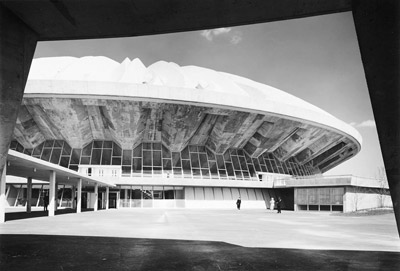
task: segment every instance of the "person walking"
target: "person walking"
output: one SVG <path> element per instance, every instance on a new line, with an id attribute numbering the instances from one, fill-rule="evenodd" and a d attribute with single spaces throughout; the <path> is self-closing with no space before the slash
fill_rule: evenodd
<path id="1" fill-rule="evenodd" d="M 273 197 L 272 197 L 270 201 L 270 210 L 273 211 L 275 206 L 275 201 Z"/>
<path id="2" fill-rule="evenodd" d="M 241 204 L 241 198 L 239 197 L 236 202 L 237 208 L 239 210 L 240 210 Z"/>
<path id="3" fill-rule="evenodd" d="M 47 194 L 46 194 L 43 199 L 44 211 L 48 211 L 49 198 Z"/>
<path id="4" fill-rule="evenodd" d="M 280 197 L 279 196 L 277 203 L 277 213 L 281 213 L 281 209 L 282 201 Z"/>

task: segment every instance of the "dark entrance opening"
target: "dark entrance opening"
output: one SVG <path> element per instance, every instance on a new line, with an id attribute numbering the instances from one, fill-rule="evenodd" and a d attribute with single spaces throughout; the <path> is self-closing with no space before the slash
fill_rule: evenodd
<path id="1" fill-rule="evenodd" d="M 82 209 L 86 209 L 88 208 L 87 203 L 87 192 L 82 192 L 81 199 L 81 207 Z"/>
<path id="2" fill-rule="evenodd" d="M 98 201 L 97 199 L 98 203 L 98 210 L 104 209 L 103 208 L 103 193 L 98 193 Z"/>
<path id="3" fill-rule="evenodd" d="M 116 208 L 117 206 L 117 193 L 114 193 L 110 192 L 109 195 L 109 208 Z"/>
<path id="4" fill-rule="evenodd" d="M 282 209 L 287 210 L 294 210 L 294 189 L 292 188 L 276 188 L 272 190 L 274 190 L 276 194 L 276 198 L 281 197 L 282 201 Z"/>

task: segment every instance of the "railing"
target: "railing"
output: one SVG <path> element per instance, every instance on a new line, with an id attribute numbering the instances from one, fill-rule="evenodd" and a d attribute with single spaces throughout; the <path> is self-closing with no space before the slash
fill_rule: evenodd
<path id="1" fill-rule="evenodd" d="M 351 176 L 334 177 L 312 176 L 305 177 L 301 176 L 303 177 L 294 177 L 286 180 L 286 185 L 292 187 L 313 186 L 335 186 L 350 185 L 351 183 Z"/>
<path id="2" fill-rule="evenodd" d="M 188 179 L 201 179 L 214 180 L 212 179 L 219 180 L 230 180 L 251 181 L 259 181 L 258 177 L 237 178 L 234 176 L 221 177 L 217 174 L 212 174 L 205 176 L 194 175 L 190 173 L 191 174 L 181 174 L 178 176 L 172 173 L 155 173 L 147 172 L 143 171 L 143 172 L 122 173 L 121 177 L 124 178 L 136 177 L 143 178 L 151 178 L 156 177 L 168 179 L 183 179 L 181 178 Z"/>
<path id="3" fill-rule="evenodd" d="M 273 186 L 272 186 L 273 188 L 280 187 L 286 187 L 287 185 L 287 179 L 276 179 L 271 182 L 273 182 Z"/>
<path id="4" fill-rule="evenodd" d="M 315 176 L 303 176 L 288 178 L 286 181 L 286 185 L 292 187 L 317 186 L 358 186 L 376 188 L 385 188 L 379 180 L 372 179 L 368 178 L 364 178 L 350 175 L 339 175 L 327 176 L 317 175 Z"/>
<path id="5" fill-rule="evenodd" d="M 125 178 L 136 178 L 134 177 L 143 178 L 180 178 L 191 179 L 205 179 L 228 180 L 253 181 L 259 181 L 258 176 L 241 177 L 231 176 L 221 176 L 218 174 L 213 174 L 209 172 L 205 175 L 201 175 L 200 170 L 197 175 L 196 173 L 190 170 L 186 171 L 185 170 L 178 172 L 160 170 L 154 171 L 156 170 L 146 170 L 136 171 L 124 172 L 120 166 L 103 166 L 83 165 L 79 165 L 79 173 L 83 174 L 83 175 L 95 177 L 101 179 L 119 179 L 120 177 Z"/>

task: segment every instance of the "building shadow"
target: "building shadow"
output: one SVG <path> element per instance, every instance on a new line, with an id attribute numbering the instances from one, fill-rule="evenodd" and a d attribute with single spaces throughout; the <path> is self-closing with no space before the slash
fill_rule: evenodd
<path id="1" fill-rule="evenodd" d="M 400 265 L 400 253 L 394 252 L 368 251 L 336 250 L 289 249 L 279 248 L 253 248 L 243 247 L 222 242 L 157 239 L 120 238 L 108 237 L 69 236 L 40 235 L 0 235 L 0 270 L 25 270 L 31 268 L 35 270 L 189 270 L 397 270 Z"/>
<path id="2" fill-rule="evenodd" d="M 28 214 L 25 210 L 20 212 L 10 212 L 5 214 L 5 221 L 24 219 L 49 216 L 48 215 L 48 211 L 32 211 Z M 66 208 L 64 209 L 60 209 L 55 211 L 55 215 L 59 215 L 72 213 L 76 213 L 76 209 Z M 93 211 L 93 208 L 89 209 L 83 209 L 80 211 L 84 212 Z"/>

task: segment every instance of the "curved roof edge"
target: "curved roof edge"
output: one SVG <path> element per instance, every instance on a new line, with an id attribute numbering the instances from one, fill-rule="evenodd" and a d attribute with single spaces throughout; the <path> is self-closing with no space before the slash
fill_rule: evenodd
<path id="1" fill-rule="evenodd" d="M 194 104 L 213 107 L 215 106 L 250 112 L 263 112 L 271 114 L 282 115 L 287 117 L 312 123 L 320 127 L 330 128 L 341 134 L 344 134 L 352 138 L 360 151 L 362 143 L 362 139 L 359 133 L 355 128 L 320 109 L 314 106 L 303 107 L 303 103 L 294 103 L 283 100 L 269 99 L 261 99 L 257 96 L 244 96 L 236 93 L 228 94 L 205 89 L 195 89 L 144 84 L 105 82 L 83 81 L 49 80 L 28 80 L 25 90 L 25 97 L 77 97 L 86 98 L 96 96 L 100 98 L 113 99 L 145 99 L 160 100 L 164 102 L 175 102 L 185 104 Z"/>

